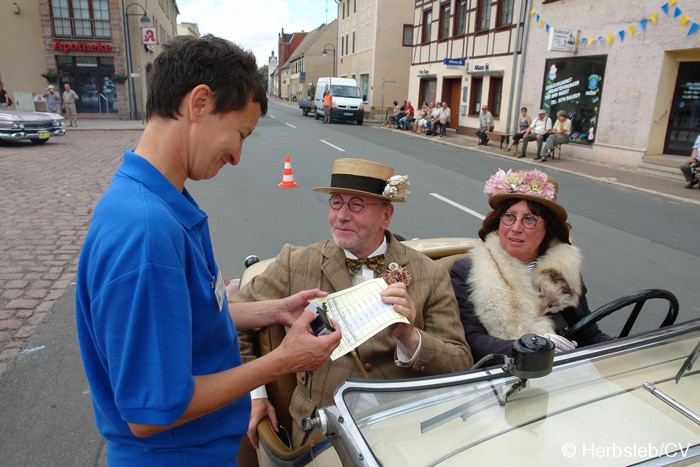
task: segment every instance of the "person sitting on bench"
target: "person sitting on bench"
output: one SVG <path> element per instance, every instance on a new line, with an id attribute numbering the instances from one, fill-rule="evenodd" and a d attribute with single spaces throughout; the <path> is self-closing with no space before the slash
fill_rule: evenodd
<path id="1" fill-rule="evenodd" d="M 540 160 L 544 163 L 548 158 L 552 156 L 555 146 L 568 143 L 571 130 L 571 121 L 568 117 L 566 111 L 562 110 L 557 111 L 557 121 L 552 129 L 548 132 L 549 134 L 546 141 L 546 146 L 542 148 L 536 160 L 542 159 Z"/>
<path id="2" fill-rule="evenodd" d="M 493 117 L 491 113 L 488 109 L 488 105 L 483 105 L 481 111 L 479 115 L 479 122 L 480 126 L 476 131 L 476 135 L 479 139 L 479 145 L 485 145 L 489 142 L 487 132 L 494 130 L 495 125 Z"/>
<path id="3" fill-rule="evenodd" d="M 525 158 L 529 141 L 537 140 L 537 159 L 539 159 L 539 155 L 542 149 L 544 139 L 545 139 L 552 127 L 552 123 L 550 118 L 546 116 L 546 112 L 543 108 L 538 111 L 538 118 L 534 120 L 530 126 L 525 132 L 522 139 L 523 143 L 522 151 L 519 158 Z"/>
<path id="4" fill-rule="evenodd" d="M 514 133 L 511 142 L 507 145 L 506 151 L 510 151 L 511 148 L 514 147 L 514 156 L 517 156 L 517 147 L 520 141 L 524 136 L 528 129 L 532 123 L 532 119 L 527 113 L 528 109 L 525 107 L 521 107 L 521 114 L 519 120 L 519 132 Z"/>

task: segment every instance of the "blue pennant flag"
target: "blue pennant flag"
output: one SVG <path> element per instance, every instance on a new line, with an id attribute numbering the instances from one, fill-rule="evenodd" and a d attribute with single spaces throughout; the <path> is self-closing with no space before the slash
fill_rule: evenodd
<path id="1" fill-rule="evenodd" d="M 646 30 L 646 26 L 647 20 L 646 18 L 643 18 L 639 23 L 641 29 L 644 31 Z"/>
<path id="2" fill-rule="evenodd" d="M 550 28 L 550 27 L 549 23 L 546 23 L 545 26 L 546 31 L 548 32 Z"/>
<path id="3" fill-rule="evenodd" d="M 540 19 L 540 15 L 538 14 L 536 14 L 536 20 L 539 24 Z"/>
<path id="4" fill-rule="evenodd" d="M 585 46 L 587 43 L 588 42 L 588 38 L 582 38 L 581 41 L 581 46 Z"/>
<path id="5" fill-rule="evenodd" d="M 699 26 L 697 23 L 693 22 L 690 27 L 687 36 L 688 34 L 688 36 L 693 34 L 698 30 Z"/>
<path id="6" fill-rule="evenodd" d="M 603 41 L 604 37 L 605 36 L 598 36 L 597 41 L 599 42 Z"/>
<path id="7" fill-rule="evenodd" d="M 668 15 L 668 3 L 665 4 L 661 6 L 661 10 L 667 15 Z"/>
<path id="8" fill-rule="evenodd" d="M 679 7 L 676 7 L 675 11 L 674 9 L 674 13 L 673 17 L 676 18 L 682 14 L 682 12 Z"/>
<path id="9" fill-rule="evenodd" d="M 625 41 L 624 40 L 625 33 L 624 30 L 620 30 L 618 33 L 619 36 L 621 41 Z"/>

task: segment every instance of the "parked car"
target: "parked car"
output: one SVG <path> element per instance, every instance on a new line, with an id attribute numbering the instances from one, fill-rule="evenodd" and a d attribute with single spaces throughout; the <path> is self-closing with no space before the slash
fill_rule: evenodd
<path id="1" fill-rule="evenodd" d="M 53 113 L 9 110 L 0 110 L 0 141 L 10 141 L 29 140 L 34 144 L 43 144 L 47 142 L 51 136 L 64 136 L 66 133 L 64 119 L 61 115 Z"/>
<path id="2" fill-rule="evenodd" d="M 334 405 L 317 409 L 314 418 L 302 420 L 302 426 L 316 427 L 323 433 L 306 445 L 292 450 L 282 434 L 291 431 L 288 405 L 297 377 L 289 374 L 267 385 L 267 393 L 279 416 L 280 432 L 276 434 L 267 418 L 257 426 L 260 445 L 257 451 L 259 465 L 389 466 L 462 465 L 504 464 L 521 466 L 566 465 L 688 465 L 700 462 L 700 373 L 693 365 L 700 352 L 700 318 L 674 325 L 680 305 L 668 291 L 653 289 L 634 293 L 604 305 L 576 325 L 580 329 L 616 312 L 628 318 L 614 340 L 555 355 L 550 342 L 540 337 L 539 347 L 527 344 L 509 360 L 505 357 L 502 364 L 455 374 L 400 380 L 349 380 L 335 390 Z M 456 255 L 467 254 L 473 239 L 450 238 L 405 241 L 408 245 L 439 261 L 453 261 Z M 262 329 L 258 344 L 261 354 L 270 351 L 284 336 L 284 329 L 275 326 Z M 629 335 L 640 311 L 658 316 L 659 329 Z M 256 262 L 249 257 L 239 284 L 243 286 L 275 259 Z"/>
<path id="3" fill-rule="evenodd" d="M 300 109 L 302 110 L 303 116 L 306 116 L 310 114 L 308 113 L 314 113 L 316 108 L 314 103 L 314 99 L 311 97 L 306 97 L 302 99 L 301 99 L 298 104 Z"/>

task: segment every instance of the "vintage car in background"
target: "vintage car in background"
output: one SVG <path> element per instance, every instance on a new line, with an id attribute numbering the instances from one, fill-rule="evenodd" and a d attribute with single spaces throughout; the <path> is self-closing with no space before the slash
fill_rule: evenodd
<path id="1" fill-rule="evenodd" d="M 268 396 L 276 409 L 281 429 L 277 434 L 265 418 L 257 425 L 260 442 L 257 458 L 259 465 L 388 466 L 455 466 L 491 464 L 524 466 L 575 465 L 700 465 L 700 369 L 692 367 L 700 353 L 700 318 L 674 325 L 680 307 L 674 295 L 664 290 L 652 289 L 633 293 L 602 306 L 570 330 L 571 334 L 610 315 L 624 316 L 622 329 L 614 340 L 555 355 L 550 341 L 535 335 L 523 335 L 512 358 L 506 357 L 497 366 L 476 367 L 468 372 L 401 380 L 349 380 L 335 390 L 334 406 L 319 408 L 314 418 L 301 421 L 302 426 L 317 428 L 323 433 L 301 448 L 290 449 L 286 433 L 292 433 L 288 406 L 297 377 L 289 374 L 267 385 Z M 437 260 L 450 262 L 467 253 L 474 239 L 446 238 L 403 242 Z M 271 351 L 284 336 L 284 328 L 273 326 L 261 330 L 257 344 L 260 354 Z M 274 260 L 256 261 L 256 257 L 249 257 L 239 285 L 242 287 Z M 641 311 L 654 317 L 660 328 L 632 335 L 633 326 Z"/>
<path id="2" fill-rule="evenodd" d="M 66 132 L 63 116 L 53 113 L 10 110 L 0 110 L 0 141 L 13 141 L 28 140 L 35 144 L 43 144 L 47 142 L 51 136 L 64 136 Z"/>

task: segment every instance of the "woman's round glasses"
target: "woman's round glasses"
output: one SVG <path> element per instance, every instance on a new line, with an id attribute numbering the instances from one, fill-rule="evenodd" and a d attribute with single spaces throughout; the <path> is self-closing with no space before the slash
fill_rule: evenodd
<path id="1" fill-rule="evenodd" d="M 543 222 L 543 220 L 539 220 L 534 216 L 530 214 L 525 214 L 520 220 L 523 227 L 527 229 L 534 229 L 538 223 Z M 519 219 L 514 213 L 510 211 L 506 211 L 500 218 L 502 223 L 507 226 L 511 226 Z"/>
<path id="2" fill-rule="evenodd" d="M 370 203 L 364 202 L 360 197 L 353 197 L 348 201 L 346 203 L 340 195 L 333 195 L 329 200 L 330 207 L 334 210 L 340 210 L 344 204 L 347 204 L 349 209 L 354 213 L 358 213 L 362 211 L 366 205 L 379 205 L 388 204 L 385 202 Z"/>

